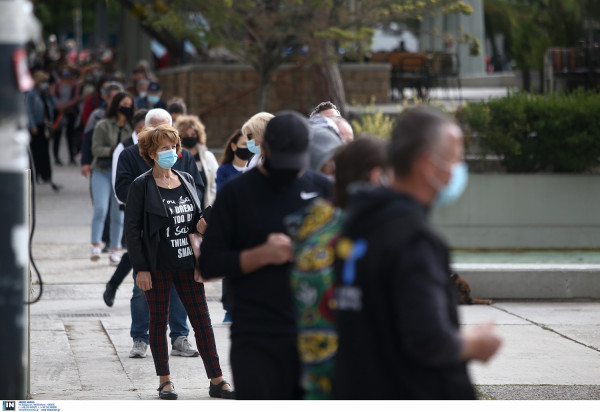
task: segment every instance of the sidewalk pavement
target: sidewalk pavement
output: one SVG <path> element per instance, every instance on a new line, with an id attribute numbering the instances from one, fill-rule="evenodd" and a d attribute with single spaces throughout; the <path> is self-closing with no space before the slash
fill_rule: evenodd
<path id="1" fill-rule="evenodd" d="M 37 185 L 37 224 L 32 251 L 44 283 L 42 300 L 30 307 L 30 389 L 32 400 L 99 400 L 158 399 L 156 388 L 158 384 L 150 351 L 145 359 L 128 358 L 132 343 L 129 333 L 130 322 L 129 301 L 133 284 L 129 276 L 118 290 L 114 306 L 110 308 L 103 303 L 102 293 L 114 270 L 108 263 L 108 254 L 96 263 L 89 260 L 92 210 L 88 187 L 89 181 L 80 175 L 78 166 L 54 167 L 54 180 L 64 188 L 60 193 L 54 193 L 48 185 Z M 600 301 L 516 301 L 503 300 L 488 306 L 460 306 L 460 314 L 464 327 L 494 321 L 505 343 L 495 358 L 487 364 L 471 364 L 469 369 L 481 399 L 537 399 L 600 400 Z M 181 400 L 208 400 L 208 381 L 200 358 L 170 357 L 171 372 Z M 224 312 L 220 303 L 221 286 L 218 282 L 206 284 L 206 293 L 222 368 L 225 378 L 232 381 L 229 359 L 229 327 L 222 324 Z M 195 345 L 191 330 L 190 341 Z"/>

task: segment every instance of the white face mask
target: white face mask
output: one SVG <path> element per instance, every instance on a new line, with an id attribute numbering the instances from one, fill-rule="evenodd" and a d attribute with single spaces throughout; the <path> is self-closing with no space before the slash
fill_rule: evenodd
<path id="1" fill-rule="evenodd" d="M 249 149 L 251 153 L 258 155 L 261 153 L 260 145 L 257 145 L 254 139 L 250 140 L 248 140 L 247 145 L 248 151 Z"/>
<path id="2" fill-rule="evenodd" d="M 438 182 L 434 183 L 430 182 L 437 191 L 437 194 L 432 204 L 432 208 L 438 208 L 449 205 L 457 201 L 462 195 L 468 183 L 468 167 L 465 162 L 460 162 L 452 165 L 450 172 L 451 176 L 446 185 L 443 185 Z"/>

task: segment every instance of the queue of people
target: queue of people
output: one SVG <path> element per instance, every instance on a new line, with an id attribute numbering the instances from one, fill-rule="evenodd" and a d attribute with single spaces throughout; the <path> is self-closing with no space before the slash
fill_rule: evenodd
<path id="1" fill-rule="evenodd" d="M 429 210 L 454 202 L 467 186 L 462 131 L 451 119 L 433 109 L 406 109 L 387 144 L 365 135 L 349 141 L 340 134 L 338 124 L 319 112 L 308 118 L 296 112 L 257 113 L 228 138 L 219 167 L 206 158 L 205 129 L 198 117 L 183 115 L 175 122 L 148 122 L 138 137 L 138 147 L 130 146 L 119 155 L 115 180 L 116 195 L 125 205 L 125 237 L 138 295 L 148 307 L 148 321 L 143 326 L 159 378 L 159 398 L 177 399 L 168 364 L 166 330 L 176 296 L 190 319 L 209 380 L 209 395 L 231 399 L 476 399 L 466 367 L 468 361 L 489 361 L 502 343 L 491 324 L 461 332 L 457 312 L 457 290 L 450 279 L 448 248 L 428 223 Z M 231 363 L 234 390 L 221 374 L 202 282 L 223 280 L 223 304 L 227 323 L 231 322 Z M 175 164 L 185 157 L 194 162 L 189 174 Z M 199 251 L 194 250 L 192 236 L 201 237 Z M 377 378 L 365 392 L 365 381 Z M 135 155 L 138 169 L 128 166 Z M 145 171 L 139 167 L 140 158 L 146 161 Z"/>
<path id="2" fill-rule="evenodd" d="M 450 278 L 448 247 L 427 221 L 431 209 L 454 202 L 466 187 L 468 174 L 463 159 L 463 137 L 460 128 L 450 118 L 429 108 L 408 109 L 400 116 L 389 144 L 368 136 L 355 137 L 350 126 L 331 101 L 319 104 L 308 117 L 293 111 L 255 113 L 227 139 L 220 162 L 206 146 L 206 129 L 200 118 L 189 114 L 182 99 L 162 100 L 162 87 L 145 67 L 135 68 L 131 84 L 88 66 L 78 84 L 75 68 L 65 68 L 50 85 L 51 74 L 41 69 L 34 72 L 35 87 L 26 96 L 33 163 L 39 183 L 50 183 L 57 193 L 61 187 L 52 180 L 49 141 L 53 139 L 54 166 L 63 165 L 58 156 L 61 136 L 66 136 L 71 164 L 80 153 L 82 175 L 89 178 L 93 209 L 91 228 L 91 261 L 100 261 L 104 242 L 110 264 L 117 267 L 102 297 L 112 307 L 119 286 L 131 271 L 135 282 L 131 297 L 131 358 L 145 358 L 149 346 L 158 379 L 158 397 L 169 400 L 178 399 L 169 364 L 169 356 L 201 357 L 209 383 L 209 396 L 228 399 L 476 399 L 465 364 L 473 360 L 487 362 L 502 343 L 491 324 L 464 332 L 459 327 L 456 290 Z M 203 282 L 222 281 L 223 322 L 231 325 L 232 385 L 222 374 Z M 189 341 L 188 318 L 194 332 L 196 350 Z M 172 349 L 168 352 L 167 325 Z"/>

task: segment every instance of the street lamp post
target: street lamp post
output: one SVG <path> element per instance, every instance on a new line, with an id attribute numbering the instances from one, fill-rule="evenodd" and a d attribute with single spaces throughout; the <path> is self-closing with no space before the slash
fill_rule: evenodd
<path id="1" fill-rule="evenodd" d="M 27 41 L 39 35 L 39 26 L 32 13 L 32 3 L 24 0 L 2 0 L 0 4 L 0 78 L 4 80 L 0 84 L 0 246 L 0 319 L 0 399 L 24 399 L 26 388 L 25 334 L 26 319 L 24 311 L 25 286 L 27 277 L 27 266 L 29 254 L 28 231 L 26 220 L 25 189 L 26 185 L 25 173 L 29 166 L 27 147 L 29 141 L 23 93 L 31 88 L 33 84 L 27 64 L 27 54 L 24 47 Z"/>

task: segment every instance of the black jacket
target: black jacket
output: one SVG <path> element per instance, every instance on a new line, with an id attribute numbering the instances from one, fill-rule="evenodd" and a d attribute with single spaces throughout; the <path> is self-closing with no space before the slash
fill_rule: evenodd
<path id="1" fill-rule="evenodd" d="M 233 321 L 231 328 L 231 336 L 250 335 L 268 336 L 275 334 L 296 335 L 296 315 L 289 275 L 290 263 L 264 266 L 249 274 L 243 274 L 240 265 L 240 255 L 242 251 L 253 248 L 265 242 L 271 233 L 285 233 L 284 218 L 290 214 L 304 208 L 316 197 L 327 197 L 330 193 L 331 184 L 322 174 L 308 170 L 286 188 L 277 188 L 267 176 L 263 175 L 258 168 L 254 168 L 230 181 L 221 188 L 213 207 L 209 223 L 201 249 L 199 264 L 200 270 L 204 278 L 226 277 L 228 302 L 231 306 Z"/>
<path id="2" fill-rule="evenodd" d="M 115 179 L 115 193 L 118 199 L 124 203 L 126 202 L 130 185 L 136 178 L 151 168 L 139 154 L 139 146 L 135 144 L 124 149 L 119 156 Z M 186 150 L 181 150 L 182 157 L 178 158 L 172 169 L 186 172 L 192 176 L 196 186 L 197 197 L 202 201 L 205 187 L 193 156 Z"/>
<path id="3" fill-rule="evenodd" d="M 427 209 L 411 197 L 383 188 L 378 188 L 357 195 L 348 209 L 341 236 L 352 240 L 354 245 L 363 241 L 367 251 L 352 264 L 351 259 L 336 261 L 338 324 L 339 338 L 333 393 L 336 399 L 475 399 L 465 363 L 458 358 L 463 344 L 460 336 L 457 309 L 457 291 L 450 279 L 448 248 L 427 222 Z"/>
<path id="4" fill-rule="evenodd" d="M 135 272 L 146 271 L 156 273 L 158 255 L 159 235 L 159 230 L 169 224 L 167 211 L 165 207 L 157 185 L 152 175 L 152 168 L 134 180 L 130 187 L 126 204 L 124 226 L 129 256 L 132 265 Z M 172 169 L 179 177 L 185 189 L 194 203 L 196 212 L 193 221 L 192 232 L 196 232 L 196 225 L 199 219 L 201 208 L 201 204 L 196 192 L 193 178 L 188 173 Z"/>

